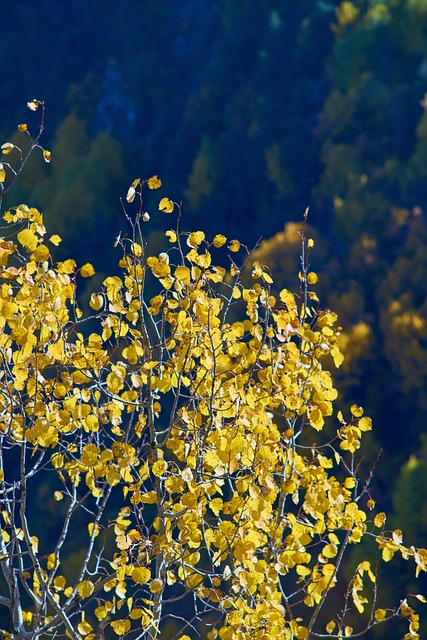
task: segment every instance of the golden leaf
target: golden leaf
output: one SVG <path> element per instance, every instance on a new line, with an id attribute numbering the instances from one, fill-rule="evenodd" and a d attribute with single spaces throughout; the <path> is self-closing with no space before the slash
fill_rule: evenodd
<path id="1" fill-rule="evenodd" d="M 89 306 L 96 311 L 98 311 L 103 307 L 104 303 L 104 299 L 102 295 L 102 294 L 91 293 L 91 297 L 89 302 Z"/>
<path id="2" fill-rule="evenodd" d="M 350 407 L 350 411 L 353 416 L 357 418 L 361 418 L 362 417 L 364 412 L 362 407 L 354 404 Z"/>
<path id="3" fill-rule="evenodd" d="M 203 231 L 198 231 L 190 233 L 187 239 L 187 245 L 194 249 L 197 249 L 201 243 L 205 238 L 205 235 Z"/>
<path id="4" fill-rule="evenodd" d="M 332 634 L 336 626 L 336 622 L 333 620 L 326 625 L 326 629 L 327 633 Z"/>
<path id="5" fill-rule="evenodd" d="M 169 199 L 165 197 L 166 198 L 162 198 L 159 204 L 158 209 L 163 212 L 169 214 L 173 212 L 174 208 L 174 203 Z"/>
<path id="6" fill-rule="evenodd" d="M 131 250 L 134 256 L 137 257 L 141 257 L 142 255 L 142 248 L 140 244 L 138 243 L 132 243 L 131 246 Z"/>
<path id="7" fill-rule="evenodd" d="M 238 252 L 240 249 L 240 243 L 238 240 L 234 239 L 235 240 L 232 240 L 228 246 L 229 250 L 232 252 Z"/>
<path id="8" fill-rule="evenodd" d="M 39 242 L 38 238 L 31 229 L 27 228 L 28 229 L 24 229 L 17 234 L 17 238 L 20 244 L 31 251 L 35 249 Z"/>
<path id="9" fill-rule="evenodd" d="M 86 620 L 82 619 L 82 621 L 77 625 L 77 629 L 81 635 L 85 636 L 89 634 L 93 629 L 92 627 Z"/>
<path id="10" fill-rule="evenodd" d="M 39 245 L 39 246 L 35 248 L 35 249 L 30 256 L 32 261 L 38 262 L 42 262 L 46 261 L 49 257 L 50 255 L 48 247 L 44 245 Z"/>
<path id="11" fill-rule="evenodd" d="M 11 143 L 7 142 L 8 143 L 4 143 L 1 147 L 1 150 L 4 155 L 6 155 L 10 154 L 14 147 L 15 146 Z"/>
<path id="12" fill-rule="evenodd" d="M 145 567 L 137 567 L 133 569 L 131 576 L 133 581 L 137 584 L 146 584 L 151 578 L 151 573 L 149 569 Z"/>
<path id="13" fill-rule="evenodd" d="M 108 611 L 105 606 L 101 605 L 97 607 L 96 607 L 94 611 L 94 613 L 99 622 L 100 621 L 101 621 L 107 617 L 108 613 Z"/>
<path id="14" fill-rule="evenodd" d="M 147 182 L 149 188 L 153 190 L 156 189 L 160 188 L 162 184 L 161 180 L 156 176 L 158 175 L 153 175 L 155 176 L 150 177 Z"/>
<path id="15" fill-rule="evenodd" d="M 221 247 L 226 243 L 227 239 L 224 235 L 220 234 L 216 234 L 214 238 L 212 243 L 216 248 L 220 248 Z"/>
<path id="16" fill-rule="evenodd" d="M 125 634 L 125 633 L 129 631 L 131 624 L 129 620 L 127 619 L 121 619 L 110 622 L 111 626 L 116 634 L 120 636 Z"/>
<path id="17" fill-rule="evenodd" d="M 81 268 L 80 273 L 83 278 L 87 278 L 92 276 L 96 273 L 95 272 L 93 265 L 90 263 L 85 263 Z"/>
<path id="18" fill-rule="evenodd" d="M 94 590 L 94 586 L 93 583 L 89 580 L 85 580 L 80 583 L 79 583 L 77 587 L 77 591 L 79 595 L 82 599 L 89 597 L 91 596 Z"/>
<path id="19" fill-rule="evenodd" d="M 163 587 L 163 582 L 159 579 L 156 579 L 152 580 L 149 586 L 150 592 L 153 593 L 158 593 L 162 591 Z"/>
<path id="20" fill-rule="evenodd" d="M 153 464 L 152 469 L 153 474 L 157 477 L 161 477 L 165 472 L 167 469 L 167 465 L 166 461 L 162 460 L 158 460 Z"/>
<path id="21" fill-rule="evenodd" d="M 175 278 L 181 282 L 185 285 L 189 284 L 189 283 L 191 279 L 191 273 L 189 268 L 184 266 L 181 266 L 177 267 L 174 273 Z"/>

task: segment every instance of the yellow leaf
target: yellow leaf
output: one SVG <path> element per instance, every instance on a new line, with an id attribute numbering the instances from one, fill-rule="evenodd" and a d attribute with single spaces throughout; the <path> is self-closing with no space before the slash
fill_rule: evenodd
<path id="1" fill-rule="evenodd" d="M 167 469 L 167 465 L 166 461 L 162 460 L 158 460 L 153 464 L 152 469 L 153 474 L 157 477 L 161 477 L 165 472 Z"/>
<path id="2" fill-rule="evenodd" d="M 288 290 L 284 289 L 279 292 L 280 301 L 281 300 L 288 308 L 289 309 L 295 309 L 296 307 L 295 298 L 293 294 Z"/>
<path id="3" fill-rule="evenodd" d="M 162 198 L 159 204 L 158 209 L 163 212 L 169 214 L 173 212 L 174 208 L 174 203 L 169 199 L 165 197 L 166 198 Z"/>
<path id="4" fill-rule="evenodd" d="M 77 625 L 77 629 L 81 635 L 85 636 L 89 634 L 93 629 L 92 627 L 86 620 L 82 619 L 82 621 Z"/>
<path id="5" fill-rule="evenodd" d="M 372 430 L 372 422 L 371 418 L 367 417 L 362 417 L 359 421 L 357 427 L 362 431 L 368 431 Z"/>
<path id="6" fill-rule="evenodd" d="M 380 609 L 376 609 L 374 613 L 374 617 L 376 621 L 381 622 L 385 620 L 387 616 L 387 611 L 383 609 L 379 608 Z"/>
<path id="7" fill-rule="evenodd" d="M 92 276 L 96 273 L 95 272 L 93 265 L 90 263 L 85 263 L 81 268 L 80 273 L 82 277 L 87 278 Z"/>
<path id="8" fill-rule="evenodd" d="M 312 285 L 317 283 L 318 281 L 318 277 L 316 273 L 314 272 L 309 272 L 307 276 L 307 282 Z"/>
<path id="9" fill-rule="evenodd" d="M 212 499 L 209 505 L 210 508 L 215 515 L 216 515 L 217 517 L 223 508 L 223 501 L 221 498 L 217 497 L 217 498 Z"/>
<path id="10" fill-rule="evenodd" d="M 64 348 L 64 341 L 60 338 L 56 343 L 50 344 L 48 347 L 48 352 L 56 359 L 60 361 L 62 361 L 64 358 L 65 353 Z"/>
<path id="11" fill-rule="evenodd" d="M 99 606 L 95 608 L 94 613 L 98 621 L 102 621 L 108 615 L 108 611 L 105 606 Z"/>
<path id="12" fill-rule="evenodd" d="M 30 110 L 35 111 L 38 109 L 40 103 L 39 102 L 39 101 L 34 99 L 34 100 L 31 101 L 27 103 L 27 106 Z"/>
<path id="13" fill-rule="evenodd" d="M 135 257 L 141 257 L 142 255 L 142 248 L 140 244 L 138 243 L 132 243 L 131 246 L 131 251 Z"/>
<path id="14" fill-rule="evenodd" d="M 64 457 L 62 454 L 56 453 L 51 456 L 51 462 L 54 468 L 59 469 L 57 468 L 62 468 L 64 464 Z"/>
<path id="15" fill-rule="evenodd" d="M 94 586 L 92 582 L 89 580 L 83 580 L 77 587 L 77 591 L 80 597 L 83 599 L 91 596 L 94 590 Z"/>
<path id="16" fill-rule="evenodd" d="M 163 588 L 163 584 L 162 580 L 158 579 L 153 579 L 155 580 L 152 580 L 149 586 L 150 592 L 153 593 L 159 593 L 161 592 Z"/>
<path id="17" fill-rule="evenodd" d="M 66 584 L 66 580 L 64 576 L 57 576 L 54 580 L 54 585 L 57 590 L 62 590 L 65 588 Z"/>
<path id="18" fill-rule="evenodd" d="M 153 190 L 156 189 L 160 188 L 162 184 L 161 180 L 156 176 L 158 175 L 153 175 L 155 176 L 150 177 L 147 182 L 149 188 Z"/>
<path id="19" fill-rule="evenodd" d="M 110 467 L 107 472 L 105 478 L 107 482 L 110 486 L 116 486 L 120 481 L 120 473 L 116 470 Z"/>
<path id="20" fill-rule="evenodd" d="M 330 352 L 332 356 L 334 361 L 334 365 L 338 368 L 339 368 L 344 360 L 344 356 L 338 347 L 334 346 L 331 350 L 331 352 Z"/>
<path id="21" fill-rule="evenodd" d="M 59 273 L 72 274 L 76 266 L 76 262 L 72 259 L 68 259 L 68 260 L 58 263 L 58 264 L 57 268 Z"/>
<path id="22" fill-rule="evenodd" d="M 62 238 L 59 235 L 55 234 L 50 237 L 49 241 L 56 246 L 57 246 L 62 242 Z"/>
<path id="23" fill-rule="evenodd" d="M 307 242 L 307 244 L 309 248 L 313 248 L 314 246 L 314 240 L 311 238 L 309 238 Z"/>
<path id="24" fill-rule="evenodd" d="M 99 525 L 94 523 L 89 523 L 88 526 L 88 531 L 90 536 L 92 536 L 96 537 L 99 535 L 100 529 Z"/>
<path id="25" fill-rule="evenodd" d="M 232 240 L 228 246 L 229 250 L 232 252 L 238 252 L 240 249 L 240 243 L 238 240 L 234 239 L 235 240 Z"/>
<path id="26" fill-rule="evenodd" d="M 37 237 L 32 230 L 28 229 L 24 229 L 17 234 L 17 238 L 20 244 L 31 251 L 35 249 L 39 241 Z"/>
<path id="27" fill-rule="evenodd" d="M 337 545 L 331 543 L 325 546 L 322 551 L 323 556 L 327 558 L 332 558 L 336 556 L 338 552 L 338 548 Z"/>
<path id="28" fill-rule="evenodd" d="M 201 231 L 191 232 L 187 239 L 187 245 L 194 249 L 197 249 L 201 243 L 205 238 L 205 233 Z"/>
<path id="29" fill-rule="evenodd" d="M 61 501 L 64 497 L 63 493 L 60 491 L 55 491 L 54 494 L 54 500 L 57 501 Z"/>
<path id="30" fill-rule="evenodd" d="M 393 558 L 394 554 L 394 550 L 389 546 L 385 546 L 382 550 L 382 557 L 385 562 L 388 562 Z"/>
<path id="31" fill-rule="evenodd" d="M 402 544 L 403 539 L 403 535 L 401 530 L 396 530 L 392 532 L 392 534 L 393 542 L 398 545 Z"/>
<path id="32" fill-rule="evenodd" d="M 220 234 L 216 234 L 213 240 L 213 244 L 216 248 L 220 248 L 221 247 L 226 243 L 227 239 L 224 235 Z"/>
<path id="33" fill-rule="evenodd" d="M 211 262 L 211 256 L 209 252 L 205 250 L 205 253 L 200 255 L 199 256 L 197 262 L 198 266 L 203 268 L 206 269 L 210 266 Z"/>
<path id="34" fill-rule="evenodd" d="M 141 585 L 146 583 L 150 580 L 151 576 L 151 573 L 149 569 L 145 567 L 138 567 L 133 569 L 132 574 L 132 580 L 137 584 L 141 584 Z"/>
<path id="35" fill-rule="evenodd" d="M 6 173 L 4 169 L 2 164 L 0 162 L 0 183 L 3 183 L 5 181 L 6 177 Z"/>
<path id="36" fill-rule="evenodd" d="M 177 267 L 174 273 L 175 278 L 181 282 L 185 285 L 189 284 L 189 283 L 191 279 L 191 273 L 189 268 L 184 266 L 181 266 Z"/>
<path id="37" fill-rule="evenodd" d="M 10 154 L 14 147 L 15 146 L 11 143 L 7 142 L 8 143 L 4 143 L 1 147 L 2 153 L 6 155 Z"/>
<path id="38" fill-rule="evenodd" d="M 44 245 L 39 245 L 32 253 L 30 258 L 36 262 L 43 262 L 48 259 L 50 254 L 49 251 L 48 247 Z"/>
<path id="39" fill-rule="evenodd" d="M 421 594 L 417 594 L 413 596 L 423 603 L 427 603 L 427 599 L 422 595 Z"/>
<path id="40" fill-rule="evenodd" d="M 167 232 L 166 230 L 165 236 L 168 237 L 169 241 L 169 242 L 174 243 L 177 241 L 177 234 L 172 230 L 168 230 Z"/>
<path id="41" fill-rule="evenodd" d="M 363 408 L 357 405 L 353 404 L 350 408 L 350 411 L 353 416 L 357 418 L 361 418 L 362 417 L 364 412 Z"/>
<path id="42" fill-rule="evenodd" d="M 98 311 L 103 307 L 104 303 L 104 299 L 102 295 L 100 294 L 92 293 L 89 303 L 89 306 L 96 311 Z"/>
<path id="43" fill-rule="evenodd" d="M 327 633 L 331 634 L 334 630 L 336 625 L 336 622 L 333 620 L 326 625 L 326 629 Z"/>
<path id="44" fill-rule="evenodd" d="M 131 626 L 130 620 L 126 619 L 120 619 L 114 621 L 110 623 L 114 631 L 117 635 L 123 635 L 128 632 Z"/>
<path id="45" fill-rule="evenodd" d="M 48 163 L 51 161 L 52 155 L 50 151 L 45 149 L 43 152 L 43 156 L 44 160 Z"/>
<path id="46" fill-rule="evenodd" d="M 29 611 L 24 611 L 23 610 L 22 615 L 24 622 L 30 625 L 32 623 L 34 616 L 33 612 Z M 6 640 L 7 636 L 5 634 L 5 640 Z"/>
<path id="47" fill-rule="evenodd" d="M 23 123 L 18 125 L 18 130 L 19 132 L 23 132 L 27 131 L 28 127 L 27 124 Z"/>
<path id="48" fill-rule="evenodd" d="M 378 528 L 381 528 L 385 522 L 386 518 L 386 514 L 384 512 L 380 512 L 382 513 L 377 514 L 374 519 L 374 526 Z"/>

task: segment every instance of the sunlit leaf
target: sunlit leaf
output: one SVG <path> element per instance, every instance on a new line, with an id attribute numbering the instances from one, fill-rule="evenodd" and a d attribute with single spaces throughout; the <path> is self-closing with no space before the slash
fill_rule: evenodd
<path id="1" fill-rule="evenodd" d="M 158 209 L 163 212 L 169 214 L 173 212 L 174 208 L 174 203 L 169 199 L 165 197 L 166 198 L 162 198 L 159 204 Z"/>
<path id="2" fill-rule="evenodd" d="M 87 278 L 92 276 L 96 273 L 95 272 L 93 265 L 91 263 L 87 263 L 81 267 L 80 273 L 82 277 Z"/>
<path id="3" fill-rule="evenodd" d="M 12 143 L 8 142 L 3 144 L 2 143 L 1 149 L 2 153 L 6 155 L 11 153 L 12 149 L 13 151 L 14 146 Z"/>
<path id="4" fill-rule="evenodd" d="M 125 634 L 130 629 L 131 625 L 130 621 L 127 619 L 119 619 L 121 620 L 117 620 L 110 622 L 111 626 L 116 634 L 120 636 Z"/>
<path id="5" fill-rule="evenodd" d="M 156 176 L 152 176 L 152 177 L 148 179 L 147 183 L 149 188 L 152 189 L 158 189 L 162 184 L 161 180 Z"/>

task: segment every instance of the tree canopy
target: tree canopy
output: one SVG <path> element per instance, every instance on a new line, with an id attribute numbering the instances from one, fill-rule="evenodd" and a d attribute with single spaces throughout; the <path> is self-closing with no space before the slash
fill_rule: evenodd
<path id="1" fill-rule="evenodd" d="M 308 209 L 300 227 L 300 265 L 297 291 L 282 287 L 275 293 L 271 271 L 236 238 L 182 230 L 181 202 L 159 195 L 156 209 L 146 210 L 146 193 L 154 197 L 163 184 L 155 175 L 133 181 L 122 204 L 125 227 L 114 243 L 120 254 L 118 274 L 110 275 L 91 293 L 87 311 L 82 310 L 78 293 L 79 283 L 96 275 L 92 264 L 54 258 L 61 236 L 48 233 L 40 210 L 23 203 L 4 211 L 0 258 L 0 493 L 2 506 L 0 536 L 0 607 L 8 612 L 9 626 L 2 631 L 3 637 L 22 640 L 66 637 L 91 640 L 104 637 L 145 638 L 268 639 L 357 638 L 383 623 L 392 626 L 398 617 L 407 621 L 404 640 L 419 639 L 419 616 L 413 606 L 427 601 L 417 590 L 385 603 L 376 562 L 390 562 L 395 555 L 411 563 L 416 577 L 427 570 L 427 549 L 404 543 L 401 527 L 389 527 L 386 514 L 371 495 L 372 468 L 365 474 L 360 451 L 363 437 L 372 430 L 372 421 L 356 402 L 344 411 L 335 409 L 338 393 L 330 371 L 344 364 L 337 313 L 322 309 L 316 290 L 319 275 L 308 266 L 317 245 L 307 226 Z M 2 144 L 1 194 L 10 191 L 26 166 L 27 156 L 16 143 Z M 35 138 L 26 123 L 17 127 L 34 156 L 39 149 L 47 163 L 53 155 L 41 145 L 45 103 L 33 99 L 27 107 L 41 114 L 41 125 Z M 169 221 L 164 249 L 155 255 L 148 253 L 146 230 L 155 213 Z M 353 568 L 347 561 L 350 550 L 360 548 L 361 558 Z M 42 498 L 49 516 L 42 519 L 36 508 Z"/>

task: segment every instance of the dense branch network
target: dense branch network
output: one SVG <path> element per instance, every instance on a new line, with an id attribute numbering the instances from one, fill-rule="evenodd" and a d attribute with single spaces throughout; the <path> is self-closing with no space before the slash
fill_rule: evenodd
<path id="1" fill-rule="evenodd" d="M 165 630 L 177 638 L 265 639 L 358 638 L 373 626 L 398 615 L 409 619 L 408 638 L 418 638 L 418 616 L 406 600 L 386 610 L 377 605 L 377 577 L 368 558 L 359 563 L 340 600 L 335 594 L 348 548 L 371 536 L 387 562 L 396 553 L 415 562 L 416 574 L 426 569 L 427 550 L 404 546 L 401 531 L 385 531 L 385 513 L 375 513 L 368 482 L 359 480 L 357 456 L 363 434 L 371 429 L 371 420 L 354 404 L 347 419 L 338 411 L 338 428 L 332 426 L 333 402 L 337 397 L 329 367 L 342 364 L 337 317 L 332 311 L 322 311 L 313 288 L 318 276 L 308 268 L 313 242 L 301 227 L 302 252 L 299 296 L 287 290 L 276 291 L 270 271 L 259 262 L 251 263 L 245 247 L 219 233 L 209 242 L 202 231 L 187 233 L 179 229 L 181 207 L 167 198 L 160 199 L 159 211 L 171 216 L 178 212 L 175 229 L 166 232 L 168 247 L 157 256 L 148 256 L 143 230 L 150 217 L 144 210 L 143 190 L 161 188 L 160 179 L 134 180 L 123 205 L 130 231 L 115 241 L 122 251 L 121 274 L 105 278 L 101 290 L 91 294 L 88 314 L 81 311 L 76 294 L 76 280 L 94 275 L 91 263 L 79 268 L 73 260 L 55 262 L 51 254 L 61 238 L 47 235 L 40 211 L 22 204 L 7 211 L 0 249 L 0 497 L 2 505 L 0 537 L 0 605 L 9 612 L 10 628 L 3 631 L 5 637 L 24 639 L 125 637 L 136 640 L 160 638 Z M 46 490 L 52 501 L 55 526 L 47 531 L 34 512 L 34 495 Z M 69 560 L 77 536 L 79 545 L 72 564 Z"/>

